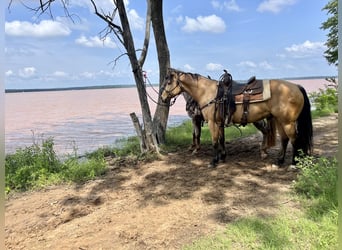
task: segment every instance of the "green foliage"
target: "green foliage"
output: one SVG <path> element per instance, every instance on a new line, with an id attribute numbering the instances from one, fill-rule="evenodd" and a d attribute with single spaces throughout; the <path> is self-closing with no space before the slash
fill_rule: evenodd
<path id="1" fill-rule="evenodd" d="M 325 89 L 321 89 L 317 92 L 312 93 L 310 96 L 314 105 L 316 109 L 315 112 L 318 116 L 327 115 L 333 113 L 337 113 L 338 111 L 338 101 L 337 88 L 328 87 Z"/>
<path id="2" fill-rule="evenodd" d="M 137 136 L 133 136 L 122 140 L 118 142 L 117 141 L 118 148 L 117 146 L 114 150 L 115 155 L 118 156 L 136 155 L 140 154 L 140 147 L 139 140 Z"/>
<path id="3" fill-rule="evenodd" d="M 52 138 L 45 140 L 42 140 L 42 144 L 35 143 L 31 146 L 20 148 L 13 154 L 6 155 L 5 162 L 5 183 L 6 193 L 14 190 L 19 191 L 23 191 L 35 188 L 39 188 L 54 184 L 72 181 L 78 182 L 91 179 L 103 173 L 106 167 L 104 159 L 100 157 L 97 158 L 80 160 L 77 158 L 77 154 L 64 162 L 59 159 L 54 149 L 54 143 Z"/>
<path id="4" fill-rule="evenodd" d="M 115 157 L 116 155 L 116 149 L 108 146 L 104 147 L 101 147 L 96 150 L 95 151 L 86 153 L 86 157 L 90 159 L 99 159 L 109 157 Z"/>
<path id="5" fill-rule="evenodd" d="M 316 219 L 319 219 L 321 215 L 330 211 L 337 210 L 338 201 L 337 194 L 338 164 L 335 158 L 331 159 L 323 158 L 315 159 L 311 156 L 306 156 L 308 157 L 298 158 L 298 167 L 301 171 L 297 179 L 294 184 L 294 188 L 297 193 L 303 195 L 307 198 L 310 199 L 311 205 L 309 209 L 309 215 Z"/>
<path id="6" fill-rule="evenodd" d="M 169 128 L 166 132 L 166 145 L 162 145 L 165 150 L 174 150 L 183 149 L 190 146 L 192 143 L 192 123 L 190 119 L 183 122 L 180 126 Z M 225 140 L 227 141 L 235 139 L 241 137 L 245 137 L 249 135 L 257 133 L 257 130 L 253 125 L 249 124 L 244 127 L 237 127 L 233 126 L 231 127 L 225 128 Z M 201 145 L 211 145 L 211 138 L 210 131 L 207 125 L 203 124 L 201 132 Z"/>
<path id="7" fill-rule="evenodd" d="M 329 64 L 333 64 L 337 66 L 338 64 L 338 0 L 330 0 L 325 6 L 323 9 L 324 10 L 330 15 L 327 20 L 322 23 L 321 28 L 321 29 L 329 31 L 327 36 L 327 40 L 325 44 L 326 45 L 328 49 L 325 51 L 324 55 Z"/>
<path id="8" fill-rule="evenodd" d="M 6 189 L 9 190 L 13 189 L 18 190 L 26 190 L 30 188 L 34 187 L 38 185 L 42 185 L 46 182 L 50 174 L 54 174 L 58 172 L 63 167 L 59 161 L 53 148 L 54 144 L 52 139 L 50 138 L 43 141 L 42 145 L 34 144 L 30 146 L 23 149 L 18 149 L 15 154 L 11 154 L 6 156 L 5 161 L 5 179 Z"/>
<path id="9" fill-rule="evenodd" d="M 96 177 L 105 173 L 106 165 L 104 158 L 94 158 L 90 159 L 80 160 L 73 158 L 67 160 L 64 164 L 65 168 L 63 172 L 61 172 L 61 176 L 64 181 L 78 182 L 82 182 L 96 178 Z"/>

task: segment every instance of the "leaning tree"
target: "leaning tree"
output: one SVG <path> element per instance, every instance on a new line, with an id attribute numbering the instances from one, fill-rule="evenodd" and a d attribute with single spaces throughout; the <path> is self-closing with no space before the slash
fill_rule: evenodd
<path id="1" fill-rule="evenodd" d="M 95 0 L 89 0 L 93 8 L 96 15 L 108 25 L 103 39 L 110 34 L 114 34 L 117 39 L 124 47 L 126 51 L 125 55 L 128 56 L 134 77 L 135 82 L 138 92 L 142 115 L 143 123 L 143 127 L 141 126 L 137 117 L 132 112 L 131 116 L 136 128 L 138 135 L 140 139 L 141 151 L 146 152 L 150 151 L 155 152 L 159 152 L 159 148 L 158 143 L 165 143 L 165 135 L 169 111 L 169 103 L 162 105 L 158 104 L 153 119 L 151 113 L 148 101 L 145 83 L 143 73 L 143 67 L 148 50 L 150 37 L 150 28 L 152 23 L 158 57 L 160 78 L 159 79 L 160 88 L 167 70 L 170 66 L 170 57 L 164 28 L 163 15 L 163 0 L 147 0 L 146 22 L 144 43 L 141 50 L 136 49 L 129 22 L 124 1 L 125 0 L 113 0 L 113 9 L 108 12 L 99 9 Z M 33 7 L 27 7 L 39 14 L 48 13 L 53 17 L 52 5 L 60 3 L 66 15 L 73 18 L 69 11 L 70 0 L 41 0 Z M 140 51 L 140 57 L 136 54 Z M 11 5 L 13 0 L 9 1 Z M 160 100 L 160 95 L 157 99 Z"/>

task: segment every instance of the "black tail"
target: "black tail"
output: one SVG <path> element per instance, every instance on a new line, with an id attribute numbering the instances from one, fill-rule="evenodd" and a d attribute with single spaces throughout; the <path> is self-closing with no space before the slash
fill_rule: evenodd
<path id="1" fill-rule="evenodd" d="M 303 95 L 304 99 L 304 105 L 302 110 L 297 120 L 297 135 L 294 147 L 296 156 L 298 155 L 298 150 L 302 150 L 305 155 L 310 154 L 312 153 L 313 143 L 313 129 L 311 113 L 311 105 L 309 99 L 305 90 L 302 86 L 298 86 Z"/>

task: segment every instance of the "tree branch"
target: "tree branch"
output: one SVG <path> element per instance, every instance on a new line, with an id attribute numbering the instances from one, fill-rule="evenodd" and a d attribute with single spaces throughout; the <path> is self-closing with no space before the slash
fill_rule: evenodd
<path id="1" fill-rule="evenodd" d="M 143 47 L 139 60 L 139 64 L 142 68 L 145 61 L 148 49 L 150 37 L 151 19 L 151 0 L 147 0 L 147 9 L 145 27 L 145 37 Z"/>
<path id="2" fill-rule="evenodd" d="M 115 24 L 113 21 L 113 17 L 115 13 L 116 9 L 114 10 L 112 16 L 106 15 L 102 14 L 99 12 L 95 3 L 94 0 L 90 0 L 94 8 L 95 14 L 107 23 L 110 30 L 114 32 L 115 35 L 122 44 L 124 44 L 124 42 L 121 36 L 123 32 L 120 26 Z"/>

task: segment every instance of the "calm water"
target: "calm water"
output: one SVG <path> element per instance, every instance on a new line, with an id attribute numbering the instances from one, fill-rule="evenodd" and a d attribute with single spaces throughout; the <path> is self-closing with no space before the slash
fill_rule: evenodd
<path id="1" fill-rule="evenodd" d="M 5 143 L 6 153 L 14 152 L 16 148 L 32 145 L 33 141 L 53 137 L 56 145 L 56 151 L 60 154 L 71 153 L 75 146 L 79 154 L 96 149 L 101 146 L 110 145 L 114 144 L 116 140 L 135 134 L 135 132 L 129 114 L 134 111 L 141 118 L 140 105 L 136 88 L 132 88 L 123 88 L 109 89 L 41 92 L 33 92 L 5 94 L 5 105 L 6 110 L 5 119 Z M 169 126 L 177 125 L 188 118 L 185 109 L 185 103 L 183 97 L 179 97 L 175 105 L 170 108 Z M 323 79 L 311 79 L 307 80 L 293 80 L 293 82 L 303 85 L 308 92 L 316 91 L 319 88 L 323 88 L 327 82 Z M 151 88 L 147 91 L 155 98 L 157 97 Z M 151 103 L 152 114 L 154 114 L 155 105 Z"/>
<path id="2" fill-rule="evenodd" d="M 82 154 L 87 151 L 91 151 L 101 146 L 114 144 L 117 139 L 136 134 L 129 113 L 136 112 L 142 124 L 140 105 L 136 88 L 116 88 L 114 89 L 86 90 L 41 92 L 9 93 L 5 93 L 6 103 L 5 128 L 5 143 L 6 153 L 14 152 L 16 148 L 32 145 L 33 141 L 53 137 L 56 145 L 56 151 L 60 154 L 71 153 L 76 146 L 78 154 Z M 175 105 L 170 108 L 169 126 L 177 125 L 188 118 L 185 109 L 185 103 L 183 98 L 179 97 Z M 151 103 L 151 113 L 154 114 L 155 105 Z M 148 91 L 154 98 L 156 95 L 150 88 Z"/>

